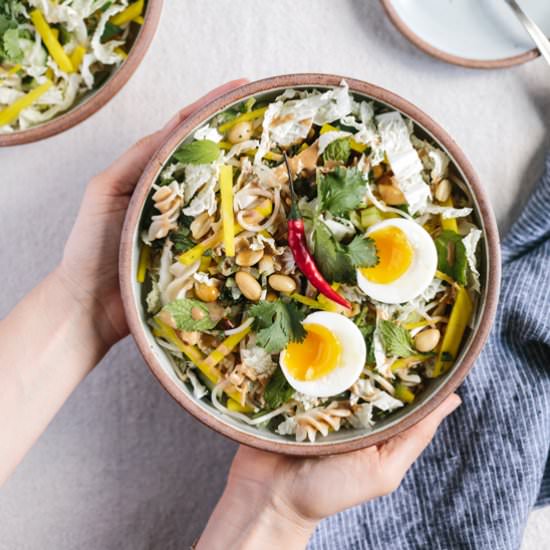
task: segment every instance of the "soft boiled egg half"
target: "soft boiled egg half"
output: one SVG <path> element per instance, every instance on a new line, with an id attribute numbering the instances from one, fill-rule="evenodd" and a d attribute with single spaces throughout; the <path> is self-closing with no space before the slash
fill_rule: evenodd
<path id="1" fill-rule="evenodd" d="M 357 284 L 364 293 L 377 301 L 389 304 L 396 304 L 406 302 L 413 299 L 419 295 L 427 288 L 434 278 L 438 261 L 436 248 L 433 240 L 427 231 L 420 225 L 406 219 L 396 218 L 382 221 L 370 227 L 365 234 L 375 241 L 379 261 L 376 266 L 369 268 L 358 268 L 357 273 Z"/>
<path id="2" fill-rule="evenodd" d="M 305 339 L 301 342 L 290 343 L 280 355 L 280 366 L 290 385 L 296 390 L 309 396 L 320 397 L 329 397 L 343 392 L 356 382 L 364 367 L 366 359 L 366 347 L 364 339 L 358 327 L 349 319 L 338 313 L 320 311 L 308 315 L 302 323 L 306 333 Z"/>

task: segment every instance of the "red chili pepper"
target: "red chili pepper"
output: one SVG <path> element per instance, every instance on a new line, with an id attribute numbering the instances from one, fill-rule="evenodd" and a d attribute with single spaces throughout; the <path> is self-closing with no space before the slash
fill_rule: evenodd
<path id="1" fill-rule="evenodd" d="M 288 244 L 298 267 L 311 284 L 323 295 L 342 306 L 351 309 L 351 304 L 332 288 L 320 272 L 307 246 L 304 223 L 296 205 L 296 199 L 291 172 L 286 154 L 284 154 L 285 163 L 287 168 L 291 195 L 291 206 L 288 218 Z"/>

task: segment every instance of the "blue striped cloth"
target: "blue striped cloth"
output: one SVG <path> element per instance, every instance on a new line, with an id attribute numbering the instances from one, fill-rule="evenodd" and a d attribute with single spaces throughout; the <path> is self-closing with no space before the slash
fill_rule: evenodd
<path id="1" fill-rule="evenodd" d="M 377 550 L 438 549 L 447 550 L 480 549 L 498 550 L 519 548 L 529 512 L 534 505 L 550 505 L 550 156 L 546 162 L 546 172 L 520 217 L 503 243 L 503 281 L 497 318 L 489 339 L 474 368 L 460 389 L 463 405 L 444 422 L 434 440 L 408 473 L 398 490 L 390 495 L 345 511 L 322 522 L 310 542 L 310 550 L 368 549 Z"/>

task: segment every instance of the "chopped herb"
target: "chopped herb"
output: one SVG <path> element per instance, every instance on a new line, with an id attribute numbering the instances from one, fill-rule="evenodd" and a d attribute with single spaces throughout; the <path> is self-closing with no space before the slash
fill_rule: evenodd
<path id="1" fill-rule="evenodd" d="M 333 141 L 326 148 L 323 154 L 323 159 L 325 162 L 330 161 L 334 161 L 344 163 L 346 163 L 350 155 L 351 151 L 350 142 L 349 138 L 344 138 Z"/>
<path id="2" fill-rule="evenodd" d="M 393 322 L 385 320 L 381 320 L 378 324 L 378 328 L 381 340 L 385 350 L 389 356 L 408 357 L 415 353 L 412 342 L 411 336 L 407 330 Z"/>
<path id="3" fill-rule="evenodd" d="M 352 263 L 356 267 L 373 267 L 378 263 L 379 259 L 378 259 L 376 246 L 373 240 L 367 237 L 363 237 L 358 235 L 351 242 L 347 247 L 347 251 Z"/>
<path id="4" fill-rule="evenodd" d="M 220 153 L 220 149 L 217 143 L 207 139 L 203 140 L 195 141 L 183 145 L 173 154 L 174 158 L 179 161 L 186 164 L 209 164 L 218 159 Z"/>
<path id="5" fill-rule="evenodd" d="M 454 359 L 453 355 L 449 352 L 447 351 L 445 351 L 441 353 L 441 360 L 444 362 L 452 362 Z"/>
<path id="6" fill-rule="evenodd" d="M 210 316 L 207 306 L 201 301 L 190 299 L 177 299 L 164 306 L 161 312 L 167 312 L 173 319 L 177 329 L 187 331 L 203 331 L 213 329 L 217 323 Z"/>
<path id="7" fill-rule="evenodd" d="M 271 410 L 273 410 L 279 407 L 290 399 L 294 393 L 294 389 L 290 386 L 283 373 L 280 367 L 278 367 L 273 374 L 266 386 L 264 394 L 264 398 L 267 405 Z"/>
<path id="8" fill-rule="evenodd" d="M 249 313 L 254 319 L 253 327 L 257 332 L 256 336 L 258 345 L 270 353 L 278 353 L 284 349 L 289 342 L 302 342 L 306 335 L 306 331 L 301 324 L 305 316 L 303 312 L 293 303 L 286 303 L 278 300 L 273 302 L 262 301 L 250 308 Z"/>
<path id="9" fill-rule="evenodd" d="M 357 208 L 364 199 L 366 187 L 366 183 L 360 171 L 355 168 L 345 168 L 340 166 L 326 174 L 318 173 L 319 205 L 321 210 L 327 210 L 337 216 L 346 214 L 350 210 Z"/>
<path id="10" fill-rule="evenodd" d="M 105 42 L 116 36 L 120 34 L 123 30 L 122 28 L 108 21 L 107 22 L 104 27 L 104 31 L 101 37 L 101 42 Z"/>
<path id="11" fill-rule="evenodd" d="M 170 233 L 169 237 L 172 242 L 174 246 L 174 251 L 179 254 L 185 252 L 197 244 L 191 239 L 189 227 L 182 226 L 175 230 Z"/>

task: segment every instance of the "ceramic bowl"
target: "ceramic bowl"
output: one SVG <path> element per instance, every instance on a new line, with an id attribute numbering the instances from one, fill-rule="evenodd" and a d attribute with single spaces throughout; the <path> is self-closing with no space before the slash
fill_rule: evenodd
<path id="1" fill-rule="evenodd" d="M 430 381 L 415 403 L 381 421 L 371 430 L 344 430 L 332 433 L 314 443 L 298 442 L 282 436 L 244 425 L 220 413 L 208 402 L 195 399 L 189 389 L 176 377 L 168 357 L 156 341 L 146 322 L 141 293 L 141 285 L 136 281 L 139 253 L 139 227 L 143 209 L 152 184 L 176 148 L 215 115 L 251 96 L 270 99 L 288 88 L 308 88 L 327 89 L 338 85 L 344 77 L 322 74 L 300 74 L 275 77 L 247 84 L 216 99 L 187 119 L 170 135 L 148 164 L 134 192 L 126 217 L 122 237 L 120 256 L 120 281 L 123 301 L 131 333 L 151 370 L 170 395 L 185 409 L 209 427 L 238 442 L 261 449 L 290 455 L 315 456 L 346 452 L 378 444 L 413 426 L 433 410 L 461 384 L 480 351 L 488 335 L 496 309 L 500 277 L 499 239 L 495 220 L 486 194 L 470 163 L 452 138 L 431 118 L 411 103 L 391 92 L 368 83 L 345 77 L 352 93 L 359 99 L 375 100 L 403 113 L 415 122 L 418 132 L 432 138 L 451 158 L 466 184 L 475 209 L 476 222 L 483 232 L 481 251 L 481 275 L 482 291 L 472 330 L 463 345 L 462 350 L 453 368 L 439 378 Z"/>
<path id="2" fill-rule="evenodd" d="M 159 24 L 163 0 L 148 0 L 144 16 L 144 21 L 132 45 L 127 58 L 98 89 L 93 91 L 86 95 L 69 110 L 44 123 L 31 128 L 6 134 L 0 134 L 0 147 L 24 144 L 41 140 L 60 133 L 82 122 L 92 115 L 110 101 L 122 88 L 128 81 L 140 64 L 151 43 Z"/>

